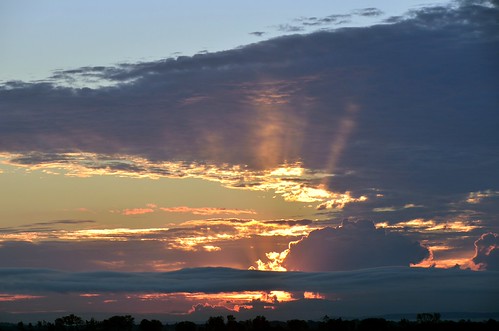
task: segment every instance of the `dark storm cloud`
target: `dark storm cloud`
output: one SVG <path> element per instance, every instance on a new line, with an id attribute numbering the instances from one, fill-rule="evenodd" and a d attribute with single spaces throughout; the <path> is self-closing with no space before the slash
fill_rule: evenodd
<path id="1" fill-rule="evenodd" d="M 429 257 L 429 251 L 418 243 L 411 240 L 399 234 L 391 234 L 382 229 L 376 229 L 371 221 L 360 221 L 354 222 L 344 221 L 340 227 L 334 228 L 329 227 L 312 231 L 309 235 L 296 242 L 290 244 L 289 253 L 282 264 L 289 270 L 316 271 L 339 271 L 384 266 L 408 266 L 412 263 L 416 264 Z"/>
<path id="2" fill-rule="evenodd" d="M 111 67 L 89 67 L 57 72 L 52 79 L 66 81 L 85 79 L 115 82 L 114 86 L 91 89 L 57 86 L 49 82 L 31 83 L 9 82 L 0 89 L 0 151 L 25 153 L 29 152 L 48 153 L 56 159 L 64 152 L 88 152 L 106 154 L 138 155 L 153 161 L 196 161 L 220 164 L 246 164 L 251 169 L 271 168 L 284 162 L 302 161 L 303 166 L 336 174 L 321 184 L 336 192 L 351 191 L 354 197 L 365 195 L 370 199 L 364 204 L 349 204 L 342 212 L 344 216 L 372 214 L 374 208 L 412 204 L 424 207 L 400 209 L 398 215 L 385 214 L 378 218 L 394 222 L 404 217 L 445 217 L 465 214 L 452 212 L 454 204 L 472 192 L 499 190 L 498 113 L 499 58 L 497 8 L 464 1 L 458 8 L 442 7 L 423 8 L 392 24 L 280 37 L 228 51 Z M 492 206 L 480 218 L 485 224 L 493 224 L 497 206 Z M 132 167 L 129 171 L 141 171 L 123 161 L 108 167 Z M 31 153 L 25 162 L 38 163 Z M 366 9 L 362 15 L 376 14 L 376 10 Z M 478 206 L 473 205 L 466 210 L 475 210 Z M 307 22 L 322 20 L 309 18 Z"/>

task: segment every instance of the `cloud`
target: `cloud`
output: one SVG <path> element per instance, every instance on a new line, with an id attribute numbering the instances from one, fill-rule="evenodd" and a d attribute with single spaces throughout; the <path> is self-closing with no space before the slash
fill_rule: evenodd
<path id="1" fill-rule="evenodd" d="M 429 257 L 429 250 L 401 235 L 388 233 L 382 229 L 376 229 L 373 223 L 369 221 L 345 221 L 337 228 L 326 228 L 315 230 L 296 242 L 291 243 L 288 252 L 283 261 L 283 266 L 289 270 L 318 271 L 332 271 L 347 270 L 385 266 L 408 266 Z"/>
<path id="2" fill-rule="evenodd" d="M 470 192 L 467 199 L 466 200 L 467 203 L 473 204 L 477 204 L 481 203 L 484 199 L 499 197 L 499 191 L 485 190 L 486 191 Z"/>
<path id="3" fill-rule="evenodd" d="M 234 209 L 221 208 L 207 207 L 196 208 L 183 206 L 177 207 L 164 207 L 158 208 L 164 212 L 175 213 L 191 213 L 195 215 L 205 215 L 203 216 L 211 215 L 227 215 L 232 214 L 236 215 L 247 214 L 256 214 L 256 212 L 252 210 Z"/>
<path id="4" fill-rule="evenodd" d="M 315 27 L 333 25 L 340 25 L 352 22 L 355 16 L 374 17 L 380 16 L 384 14 L 380 9 L 370 7 L 372 8 L 366 8 L 354 10 L 347 14 L 334 14 L 323 17 L 302 17 L 295 20 L 295 21 L 299 22 L 302 26 L 301 30 L 305 30 L 305 28 L 310 27 Z M 294 26 L 295 29 L 299 27 Z"/>
<path id="5" fill-rule="evenodd" d="M 56 297 L 61 294 L 66 295 L 66 308 L 82 300 L 97 302 L 103 300 L 113 300 L 117 304 L 110 309 L 120 309 L 120 301 L 128 303 L 138 295 L 143 300 L 137 301 L 136 308 L 147 307 L 150 300 L 159 300 L 164 313 L 168 303 L 165 298 L 179 303 L 191 293 L 196 297 L 196 303 L 216 306 L 216 302 L 223 302 L 223 293 L 227 294 L 225 300 L 228 304 L 236 298 L 229 295 L 244 291 L 248 294 L 256 292 L 276 293 L 280 291 L 284 294 L 296 296 L 292 301 L 276 301 L 272 304 L 276 313 L 289 315 L 294 310 L 310 313 L 313 307 L 321 307 L 320 311 L 332 311 L 341 316 L 358 316 L 378 314 L 415 312 L 429 310 L 434 311 L 467 311 L 490 312 L 495 306 L 495 299 L 499 293 L 499 288 L 488 284 L 497 284 L 499 274 L 493 271 L 479 272 L 452 269 L 448 270 L 398 267 L 387 267 L 352 271 L 315 273 L 291 272 L 283 273 L 240 270 L 221 268 L 203 268 L 187 269 L 163 273 L 135 273 L 101 272 L 70 273 L 44 269 L 0 269 L 0 292 L 24 295 Z M 304 299 L 304 292 L 325 293 L 326 299 Z M 83 293 L 102 294 L 96 298 L 79 297 Z M 256 300 L 248 304 L 256 308 L 265 304 Z M 68 293 L 77 295 L 80 299 L 76 300 L 68 300 Z M 213 302 L 217 293 L 221 294 L 220 300 Z M 203 303 L 203 293 L 209 294 Z M 88 311 L 88 304 L 81 306 Z"/>
<path id="6" fill-rule="evenodd" d="M 341 24 L 348 23 L 351 21 L 352 15 L 350 14 L 334 14 L 328 16 L 319 18 L 317 17 L 313 17 L 301 18 L 297 20 L 302 24 L 302 25 L 306 27 L 315 26 L 320 26 L 334 24 Z"/>
<path id="7" fill-rule="evenodd" d="M 415 11 L 394 23 L 284 36 L 221 52 L 183 56 L 151 62 L 122 64 L 111 67 L 86 67 L 60 71 L 44 82 L 9 82 L 0 87 L 0 150 L 10 155 L 8 164 L 56 172 L 61 169 L 74 175 L 110 174 L 137 176 L 202 176 L 235 187 L 261 190 L 270 186 L 258 174 L 268 179 L 272 170 L 299 163 L 306 174 L 319 176 L 273 176 L 271 189 L 285 193 L 289 199 L 317 199 L 315 207 L 332 199 L 321 198 L 315 193 L 350 194 L 353 198 L 367 197 L 366 201 L 346 204 L 342 209 L 319 210 L 321 217 L 372 217 L 374 208 L 412 204 L 426 207 L 402 209 L 376 217 L 391 222 L 421 218 L 446 220 L 456 215 L 454 203 L 471 192 L 499 191 L 497 143 L 497 71 L 497 8 L 462 1 L 458 6 L 434 6 Z M 484 226 L 492 226 L 499 207 L 468 204 L 467 209 L 479 212 Z M 110 81 L 109 86 L 86 88 L 66 83 L 83 79 Z M 377 11 L 368 9 L 357 14 L 370 15 Z M 303 21 L 288 26 L 301 28 Z M 305 22 L 321 21 L 318 17 Z"/>
<path id="8" fill-rule="evenodd" d="M 499 270 L 499 235 L 495 233 L 486 233 L 481 236 L 475 243 L 475 255 L 473 258 L 473 262 L 483 269 L 490 270 Z"/>
<path id="9" fill-rule="evenodd" d="M 52 229 L 29 230 L 16 228 L 4 229 L 0 234 L 0 262 L 1 266 L 20 267 L 44 267 L 72 271 L 94 270 L 149 271 L 166 271 L 185 267 L 222 266 L 246 269 L 265 257 L 269 251 L 284 251 L 290 241 L 297 240 L 318 225 L 306 220 L 298 221 L 286 221 L 262 222 L 253 220 L 225 219 L 213 219 L 186 222 L 171 228 L 154 228 L 132 229 L 123 228 L 103 229 L 56 230 Z"/>
<path id="10" fill-rule="evenodd" d="M 238 215 L 249 214 L 253 215 L 257 213 L 253 210 L 243 209 L 234 209 L 219 207 L 189 207 L 185 206 L 169 207 L 160 207 L 154 204 L 148 204 L 146 208 L 132 208 L 121 210 L 116 211 L 112 210 L 111 212 L 117 212 L 122 214 L 126 216 L 135 215 L 140 215 L 144 214 L 153 213 L 159 210 L 160 211 L 170 213 L 190 213 L 194 215 L 201 215 L 205 216 L 216 215 Z"/>
<path id="11" fill-rule="evenodd" d="M 148 204 L 147 208 L 137 208 L 125 209 L 121 211 L 111 211 L 114 212 L 118 212 L 122 214 L 127 216 L 134 215 L 140 215 L 149 213 L 153 213 L 159 210 L 160 211 L 170 213 L 190 213 L 194 215 L 201 215 L 205 216 L 216 215 L 234 215 L 251 214 L 253 215 L 257 213 L 253 210 L 241 209 L 233 209 L 218 207 L 189 207 L 185 206 L 169 207 L 159 207 L 153 204 Z"/>
<path id="12" fill-rule="evenodd" d="M 0 228 L 0 233 L 21 233 L 25 231 L 33 232 L 40 231 L 49 231 L 54 228 L 58 225 L 77 225 L 97 223 L 95 220 L 77 220 L 69 219 L 67 220 L 55 220 L 39 222 L 32 223 L 19 225 L 14 227 L 6 227 Z"/>
<path id="13" fill-rule="evenodd" d="M 368 8 L 358 9 L 353 11 L 352 13 L 356 15 L 363 16 L 369 16 L 367 17 L 378 16 L 383 15 L 383 11 L 377 8 L 370 7 Z"/>
<path id="14" fill-rule="evenodd" d="M 259 37 L 264 36 L 262 35 L 266 34 L 265 32 L 261 31 L 252 31 L 254 32 L 250 32 L 249 34 Z"/>
<path id="15" fill-rule="evenodd" d="M 276 29 L 281 32 L 300 32 L 305 30 L 304 27 L 299 26 L 295 25 L 285 24 L 281 24 L 276 26 Z"/>
<path id="16" fill-rule="evenodd" d="M 122 214 L 127 216 L 132 215 L 140 215 L 154 212 L 154 209 L 150 208 L 135 208 L 131 209 L 125 209 L 121 212 Z"/>

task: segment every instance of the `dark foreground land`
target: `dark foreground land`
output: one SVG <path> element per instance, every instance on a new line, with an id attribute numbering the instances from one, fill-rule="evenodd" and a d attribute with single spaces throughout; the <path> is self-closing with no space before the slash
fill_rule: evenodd
<path id="1" fill-rule="evenodd" d="M 363 331 L 371 330 L 375 331 L 386 330 L 428 330 L 445 331 L 450 330 L 499 331 L 499 322 L 493 319 L 482 321 L 458 320 L 460 321 L 441 320 L 439 313 L 425 313 L 416 315 L 416 320 L 411 321 L 404 319 L 397 321 L 393 321 L 382 318 L 373 318 L 346 320 L 339 318 L 330 318 L 326 316 L 320 321 L 309 321 L 294 319 L 286 321 L 269 321 L 263 316 L 257 316 L 251 320 L 237 321 L 234 316 L 229 315 L 225 318 L 221 316 L 211 317 L 204 323 L 196 323 L 189 321 L 184 321 L 173 324 L 164 324 L 158 320 L 143 319 L 138 323 L 131 315 L 115 316 L 99 321 L 92 319 L 84 321 L 81 317 L 72 314 L 58 318 L 54 322 L 40 321 L 34 324 L 20 322 L 16 324 L 0 322 L 0 331 L 344 331 Z"/>

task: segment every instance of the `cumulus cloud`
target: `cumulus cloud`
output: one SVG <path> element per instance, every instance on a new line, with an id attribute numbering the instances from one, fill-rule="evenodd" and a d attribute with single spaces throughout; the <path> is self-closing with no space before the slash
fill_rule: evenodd
<path id="1" fill-rule="evenodd" d="M 473 262 L 483 269 L 490 270 L 499 270 L 499 235 L 495 233 L 486 233 L 481 236 L 475 243 L 475 255 L 473 258 Z"/>
<path id="2" fill-rule="evenodd" d="M 283 266 L 290 270 L 317 271 L 329 271 L 348 270 L 384 266 L 407 266 L 421 261 L 429 256 L 428 249 L 402 235 L 388 233 L 382 229 L 376 229 L 373 223 L 369 221 L 344 221 L 338 228 L 329 227 L 312 231 L 309 235 L 296 242 L 290 244 L 289 251 L 283 262 Z"/>

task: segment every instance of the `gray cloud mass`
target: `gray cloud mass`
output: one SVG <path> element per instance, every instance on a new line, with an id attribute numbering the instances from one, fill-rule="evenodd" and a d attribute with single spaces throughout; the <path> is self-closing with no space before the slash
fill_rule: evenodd
<path id="1" fill-rule="evenodd" d="M 443 312 L 460 311 L 475 311 L 492 312 L 498 309 L 496 299 L 499 294 L 499 274 L 495 272 L 475 272 L 467 270 L 418 269 L 401 267 L 386 267 L 343 272 L 306 273 L 292 272 L 285 273 L 238 270 L 223 268 L 196 268 L 164 273 L 134 273 L 100 272 L 70 273 L 44 269 L 0 269 L 0 291 L 7 293 L 29 293 L 34 294 L 61 293 L 157 293 L 194 292 L 214 293 L 238 291 L 307 291 L 334 294 L 334 300 L 306 300 L 308 305 L 320 307 L 336 314 L 349 316 L 363 314 L 404 313 L 430 310 Z M 295 305 L 303 307 L 303 302 L 295 302 Z"/>
<path id="2" fill-rule="evenodd" d="M 312 231 L 309 235 L 296 242 L 290 244 L 290 250 L 283 264 L 289 270 L 318 271 L 332 271 L 351 270 L 382 266 L 408 266 L 412 263 L 416 264 L 429 257 L 428 249 L 399 234 L 391 234 L 382 229 L 376 229 L 373 223 L 369 221 L 360 221 L 354 222 L 344 221 L 340 227 L 336 228 L 328 227 Z"/>
<path id="3" fill-rule="evenodd" d="M 486 233 L 481 236 L 475 243 L 475 250 L 476 254 L 473 260 L 474 263 L 482 265 L 484 269 L 491 270 L 499 270 L 499 235 L 495 233 Z"/>

